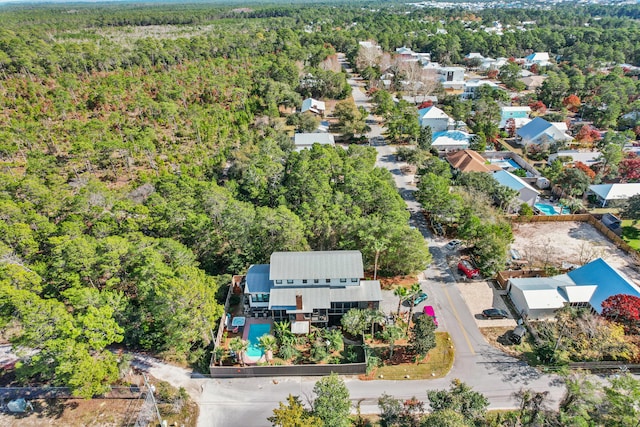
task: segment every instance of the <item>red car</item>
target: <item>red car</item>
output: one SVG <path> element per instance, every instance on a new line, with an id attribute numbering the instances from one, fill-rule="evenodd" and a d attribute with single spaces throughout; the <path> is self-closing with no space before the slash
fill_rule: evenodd
<path id="1" fill-rule="evenodd" d="M 468 260 L 461 260 L 458 264 L 458 270 L 465 274 L 466 277 L 471 279 L 474 278 L 478 277 L 479 273 L 479 270 L 472 265 Z"/>

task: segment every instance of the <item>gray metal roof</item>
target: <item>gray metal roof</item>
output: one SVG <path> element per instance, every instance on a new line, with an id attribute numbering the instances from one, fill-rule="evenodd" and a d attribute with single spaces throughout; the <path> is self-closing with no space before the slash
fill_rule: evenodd
<path id="1" fill-rule="evenodd" d="M 273 286 L 273 282 L 269 281 L 269 272 L 270 266 L 267 264 L 261 264 L 257 265 L 251 265 L 248 270 L 246 276 L 246 293 L 268 293 Z"/>
<path id="2" fill-rule="evenodd" d="M 331 302 L 359 302 L 382 301 L 382 296 L 380 282 L 376 280 L 377 281 L 360 281 L 360 286 L 347 286 L 343 288 L 331 288 L 330 292 L 331 294 L 330 298 Z"/>
<path id="3" fill-rule="evenodd" d="M 302 295 L 303 310 L 299 312 L 309 313 L 316 309 L 329 309 L 331 305 L 329 287 L 318 288 L 314 287 L 308 287 L 306 288 L 273 288 L 270 293 L 269 308 L 278 307 L 290 307 L 294 311 L 296 307 L 296 295 Z"/>
<path id="4" fill-rule="evenodd" d="M 269 280 L 335 279 L 344 278 L 360 278 L 364 277 L 364 271 L 362 257 L 360 251 L 309 251 L 305 252 L 275 252 L 271 255 Z"/>
<path id="5" fill-rule="evenodd" d="M 296 133 L 294 136 L 294 143 L 297 148 L 302 148 L 311 147 L 315 143 L 323 145 L 328 145 L 335 146 L 335 139 L 332 134 L 326 133 L 317 132 L 315 133 Z"/>

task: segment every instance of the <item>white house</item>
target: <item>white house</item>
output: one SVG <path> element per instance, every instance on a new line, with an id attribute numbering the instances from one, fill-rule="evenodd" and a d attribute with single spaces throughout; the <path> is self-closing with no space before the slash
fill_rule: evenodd
<path id="1" fill-rule="evenodd" d="M 472 99 L 476 98 L 476 95 L 479 87 L 484 86 L 488 86 L 495 89 L 501 89 L 496 83 L 489 80 L 483 79 L 472 79 L 464 82 L 464 92 L 460 95 L 462 99 Z"/>
<path id="2" fill-rule="evenodd" d="M 308 149 L 312 147 L 314 143 L 325 145 L 335 146 L 335 140 L 333 135 L 329 133 L 321 132 L 315 133 L 295 133 L 294 138 L 295 151 L 300 151 L 304 149 Z"/>
<path id="3" fill-rule="evenodd" d="M 450 117 L 443 111 L 435 106 L 428 107 L 418 110 L 418 117 L 421 127 L 430 126 L 433 133 L 452 129 L 455 125 L 455 120 Z"/>
<path id="4" fill-rule="evenodd" d="M 563 165 L 574 164 L 572 163 L 580 162 L 588 166 L 591 166 L 601 161 L 601 153 L 598 151 L 589 151 L 567 150 L 560 150 L 556 153 L 550 154 L 548 158 L 548 164 L 552 164 L 556 159 L 561 158 L 563 161 Z"/>
<path id="5" fill-rule="evenodd" d="M 508 58 L 502 57 L 500 57 L 496 59 L 488 57 L 489 58 L 484 58 L 480 66 L 480 70 L 486 71 L 494 69 L 498 69 L 506 64 L 508 60 Z"/>
<path id="6" fill-rule="evenodd" d="M 289 320 L 293 332 L 300 333 L 308 333 L 312 324 L 327 325 L 331 317 L 339 318 L 351 308 L 370 309 L 377 309 L 382 299 L 379 281 L 364 280 L 364 267 L 361 253 L 357 251 L 311 251 L 309 252 L 274 252 L 270 258 L 270 264 L 252 265 L 246 273 L 244 294 L 249 297 L 249 303 L 252 311 L 258 313 L 266 313 L 276 321 Z"/>
<path id="7" fill-rule="evenodd" d="M 508 287 L 508 293 L 518 312 L 522 315 L 526 315 L 533 319 L 540 319 L 552 317 L 556 310 L 566 305 L 583 306 L 589 306 L 598 313 L 602 313 L 602 302 L 613 295 L 624 294 L 640 297 L 640 289 L 634 281 L 610 265 L 601 257 L 567 273 L 551 277 L 537 278 L 514 278 L 509 280 Z"/>
<path id="8" fill-rule="evenodd" d="M 325 104 L 323 101 L 316 100 L 312 98 L 308 98 L 303 100 L 301 110 L 302 114 L 303 113 L 308 111 L 322 116 L 324 115 L 326 109 Z"/>
<path id="9" fill-rule="evenodd" d="M 441 152 L 448 152 L 468 149 L 471 141 L 471 135 L 465 132 L 458 130 L 445 130 L 433 133 L 432 147 Z"/>
<path id="10" fill-rule="evenodd" d="M 447 89 L 456 90 L 462 90 L 464 87 L 464 73 L 465 69 L 461 67 L 440 67 L 436 69 L 438 75 L 438 79 L 441 83 L 445 90 Z"/>
<path id="11" fill-rule="evenodd" d="M 535 204 L 540 193 L 540 192 L 519 177 L 505 170 L 501 170 L 494 173 L 493 174 L 494 179 L 500 184 L 519 192 L 519 200 L 531 206 Z"/>
<path id="12" fill-rule="evenodd" d="M 539 117 L 538 116 L 521 128 L 517 130 L 516 134 L 520 139 L 522 145 L 561 142 L 567 142 L 573 140 L 571 136 L 559 129 L 551 123 Z"/>
<path id="13" fill-rule="evenodd" d="M 551 64 L 549 54 L 546 52 L 536 52 L 529 55 L 524 58 L 525 62 L 524 65 L 528 68 L 535 64 L 539 66 L 547 66 Z"/>
<path id="14" fill-rule="evenodd" d="M 589 193 L 596 195 L 602 207 L 605 207 L 609 202 L 616 201 L 623 201 L 628 199 L 633 196 L 640 194 L 640 183 L 617 183 L 613 184 L 609 184 L 589 185 Z"/>

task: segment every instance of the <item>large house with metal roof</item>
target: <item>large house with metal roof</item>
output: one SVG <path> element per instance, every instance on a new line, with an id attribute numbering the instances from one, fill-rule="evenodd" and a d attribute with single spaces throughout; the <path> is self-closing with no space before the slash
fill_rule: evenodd
<path id="1" fill-rule="evenodd" d="M 583 266 L 564 274 L 551 277 L 519 278 L 513 278 L 509 280 L 508 291 L 510 297 L 520 315 L 535 319 L 549 318 L 554 316 L 555 311 L 566 305 L 590 307 L 598 313 L 602 313 L 602 302 L 613 295 L 622 294 L 640 297 L 640 288 L 628 277 L 613 267 L 600 257 Z"/>
<path id="2" fill-rule="evenodd" d="M 308 252 L 274 252 L 270 258 L 270 264 L 251 265 L 246 276 L 244 293 L 249 299 L 250 311 L 260 315 L 265 314 L 277 321 L 287 320 L 291 322 L 293 333 L 308 333 L 311 324 L 327 325 L 331 322 L 338 321 L 342 315 L 352 308 L 377 309 L 382 299 L 380 281 L 365 280 L 362 254 L 358 251 L 310 251 Z"/>
<path id="3" fill-rule="evenodd" d="M 493 177 L 498 183 L 514 190 L 519 193 L 518 199 L 522 202 L 527 204 L 533 207 L 537 201 L 540 192 L 527 183 L 521 178 L 505 170 L 501 170 L 493 173 Z"/>
<path id="4" fill-rule="evenodd" d="M 566 134 L 564 130 L 540 117 L 537 117 L 517 130 L 516 134 L 520 139 L 522 145 L 535 144 L 565 142 L 570 141 L 573 139 L 570 135 Z"/>

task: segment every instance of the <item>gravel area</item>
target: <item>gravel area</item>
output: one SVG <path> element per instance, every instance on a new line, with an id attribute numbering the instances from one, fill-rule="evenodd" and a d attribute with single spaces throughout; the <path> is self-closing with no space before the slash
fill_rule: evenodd
<path id="1" fill-rule="evenodd" d="M 550 265 L 559 267 L 564 262 L 581 265 L 600 257 L 625 274 L 640 287 L 640 268 L 628 254 L 618 248 L 608 239 L 590 224 L 583 222 L 559 222 L 515 223 L 513 229 L 515 240 L 511 247 L 518 250 L 521 256 L 529 262 L 531 267 Z"/>
<path id="2" fill-rule="evenodd" d="M 469 281 L 467 282 L 458 282 L 457 286 L 470 311 L 473 315 L 476 323 L 479 328 L 486 327 L 516 327 L 516 322 L 514 318 L 500 319 L 486 319 L 481 316 L 482 310 L 490 308 L 495 308 L 502 309 L 511 314 L 502 297 L 507 292 L 495 289 L 488 281 Z"/>

